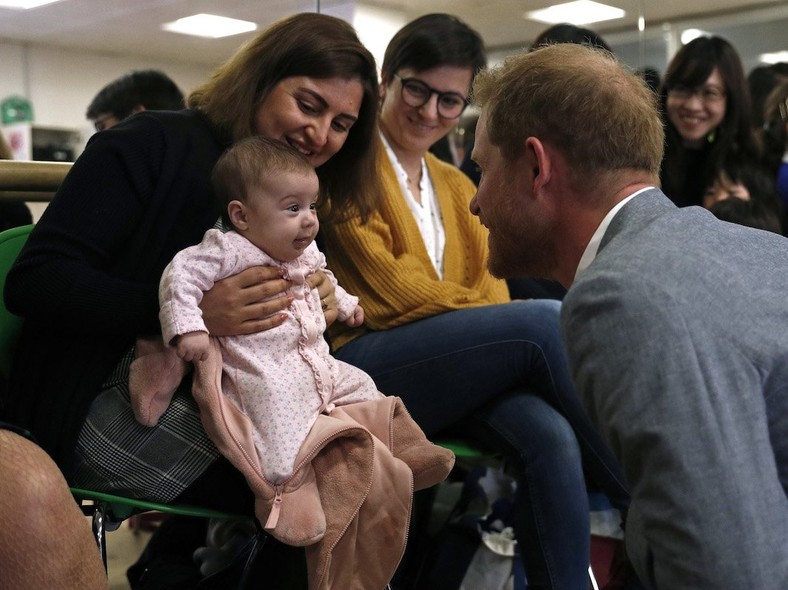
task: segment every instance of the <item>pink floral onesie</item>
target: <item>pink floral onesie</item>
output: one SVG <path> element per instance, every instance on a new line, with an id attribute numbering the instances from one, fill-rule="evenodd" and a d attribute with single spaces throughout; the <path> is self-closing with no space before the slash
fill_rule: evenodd
<path id="1" fill-rule="evenodd" d="M 274 260 L 238 233 L 211 229 L 206 232 L 201 243 L 179 252 L 164 271 L 159 289 L 160 315 L 164 342 L 169 345 L 176 336 L 195 331 L 206 331 L 199 306 L 204 291 L 209 290 L 216 281 L 257 265 L 278 266 L 284 269 L 286 279 L 294 283 L 287 293 L 295 299 L 286 311 L 287 319 L 279 327 L 249 335 L 218 337 L 223 361 L 222 391 L 250 420 L 254 428 L 253 437 L 265 478 L 274 485 L 293 473 L 295 457 L 319 413 L 330 413 L 334 406 L 382 398 L 371 378 L 359 369 L 332 357 L 323 335 L 326 325 L 318 292 L 309 287 L 305 279 L 316 270 L 323 270 L 334 284 L 340 322 L 353 313 L 358 301 L 338 285 L 332 273 L 326 269 L 325 258 L 313 242 L 294 262 L 281 262 Z"/>

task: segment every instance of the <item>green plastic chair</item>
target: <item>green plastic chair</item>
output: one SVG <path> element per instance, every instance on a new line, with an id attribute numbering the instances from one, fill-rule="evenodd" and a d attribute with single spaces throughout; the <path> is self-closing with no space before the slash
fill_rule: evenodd
<path id="1" fill-rule="evenodd" d="M 248 519 L 249 517 L 232 514 L 191 505 L 158 503 L 73 487 L 69 489 L 86 516 L 91 516 L 93 533 L 106 569 L 107 564 L 106 543 L 106 532 L 117 530 L 124 521 L 132 516 L 147 512 L 157 512 L 165 514 L 226 520 L 231 519 Z"/>
<path id="2" fill-rule="evenodd" d="M 154 511 L 166 514 L 219 519 L 237 519 L 246 517 L 190 505 L 156 503 L 100 492 L 71 487 L 71 493 L 85 514 L 92 517 L 93 533 L 106 569 L 107 562 L 106 551 L 106 532 L 116 530 L 123 521 L 134 515 L 146 512 Z M 6 309 L 4 301 L 0 298 L 0 373 L 8 375 L 12 363 L 15 346 L 22 328 L 23 319 L 11 313 Z M 0 295 L 3 292 L 7 274 L 20 252 L 34 226 L 27 225 L 0 232 Z M 249 564 L 263 543 L 265 536 L 262 532 L 250 556 Z"/>
<path id="3" fill-rule="evenodd" d="M 460 439 L 452 438 L 446 439 L 436 439 L 434 443 L 450 450 L 454 453 L 457 458 L 468 459 L 477 459 L 482 460 L 493 459 L 494 455 L 473 444 L 472 442 Z"/>
<path id="4" fill-rule="evenodd" d="M 22 325 L 22 318 L 10 313 L 5 306 L 4 301 L 0 301 L 0 372 L 4 375 L 8 375 L 10 370 L 13 357 L 13 353 Z M 4 289 L 7 274 L 26 241 L 34 225 L 27 225 L 10 229 L 0 232 L 0 297 Z"/>

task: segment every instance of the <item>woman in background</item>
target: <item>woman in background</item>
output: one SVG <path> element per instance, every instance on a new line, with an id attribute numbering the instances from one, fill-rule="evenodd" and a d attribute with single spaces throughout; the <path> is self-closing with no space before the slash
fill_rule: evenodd
<path id="1" fill-rule="evenodd" d="M 698 37 L 681 48 L 669 63 L 663 79 L 660 98 L 666 129 L 666 148 L 661 171 L 662 191 L 679 206 L 700 205 L 707 188 L 715 181 L 726 161 L 754 159 L 755 149 L 750 122 L 750 103 L 747 84 L 740 58 L 734 47 L 727 41 L 719 37 Z"/>
<path id="2" fill-rule="evenodd" d="M 771 176 L 775 181 L 775 187 L 781 210 L 783 235 L 788 235 L 788 79 L 778 85 L 767 97 L 764 107 L 764 125 L 762 138 L 764 147 L 764 163 Z"/>

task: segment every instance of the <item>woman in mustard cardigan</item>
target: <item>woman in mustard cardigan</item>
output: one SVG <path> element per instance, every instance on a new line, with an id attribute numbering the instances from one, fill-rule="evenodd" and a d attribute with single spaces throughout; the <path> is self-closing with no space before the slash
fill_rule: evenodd
<path id="1" fill-rule="evenodd" d="M 525 561 L 529 588 L 586 588 L 589 559 L 589 509 L 585 474 L 622 507 L 629 498 L 619 466 L 584 414 L 569 376 L 558 328 L 560 302 L 551 300 L 511 301 L 505 283 L 493 278 L 486 269 L 487 234 L 467 209 L 476 188 L 461 171 L 427 153 L 430 145 L 448 133 L 464 109 L 474 73 L 486 64 L 483 43 L 477 33 L 452 16 L 434 13 L 413 21 L 398 32 L 387 47 L 382 67 L 379 172 L 386 189 L 382 205 L 366 224 L 358 220 L 322 226 L 330 267 L 349 291 L 359 296 L 366 313 L 366 327 L 346 330 L 336 325 L 331 337 L 338 358 L 367 370 L 383 393 L 401 395 L 413 417 L 428 435 L 455 433 L 470 437 L 504 455 L 517 480 L 516 531 Z"/>

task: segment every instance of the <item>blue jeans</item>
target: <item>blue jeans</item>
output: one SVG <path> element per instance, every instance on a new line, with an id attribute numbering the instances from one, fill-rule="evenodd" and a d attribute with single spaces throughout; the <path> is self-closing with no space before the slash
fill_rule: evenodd
<path id="1" fill-rule="evenodd" d="M 624 476 L 614 456 L 591 425 L 571 381 L 559 329 L 560 301 L 530 300 L 449 312 L 388 330 L 367 333 L 342 347 L 335 356 L 370 373 L 382 393 L 401 396 L 413 417 L 429 436 L 454 432 L 468 436 L 502 454 L 518 483 L 516 532 L 524 557 L 530 589 L 586 589 L 590 549 L 589 510 L 585 476 L 621 508 L 627 504 L 629 498 Z"/>

